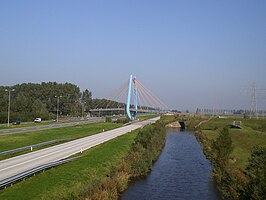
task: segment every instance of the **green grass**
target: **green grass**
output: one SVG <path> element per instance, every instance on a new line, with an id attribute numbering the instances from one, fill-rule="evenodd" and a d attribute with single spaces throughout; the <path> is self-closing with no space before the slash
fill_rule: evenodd
<path id="1" fill-rule="evenodd" d="M 246 168 L 252 149 L 254 145 L 266 146 L 266 121 L 264 120 L 247 119 L 239 118 L 229 118 L 221 119 L 215 118 L 202 125 L 201 128 L 202 132 L 206 135 L 208 139 L 215 140 L 219 136 L 219 132 L 222 128 L 231 124 L 235 121 L 242 121 L 242 126 L 241 124 L 242 129 L 229 129 L 230 135 L 232 139 L 234 149 L 230 157 L 236 158 L 235 166 L 244 170 Z"/>
<path id="2" fill-rule="evenodd" d="M 262 120 L 250 119 L 243 119 L 242 122 L 244 125 L 258 131 L 262 132 L 266 132 L 266 120 Z"/>
<path id="3" fill-rule="evenodd" d="M 30 127 L 41 126 L 53 124 L 56 124 L 56 122 L 48 121 L 43 121 L 40 123 L 33 123 L 35 122 L 30 123 L 26 123 L 22 124 L 24 123 L 18 125 L 14 125 L 11 123 L 10 122 L 10 127 L 7 127 L 7 125 L 2 125 L 0 126 L 0 130 L 7 129 L 22 128 Z M 59 124 L 71 123 L 68 121 L 64 121 L 60 122 L 59 120 Z M 85 120 L 79 120 L 82 121 L 87 121 Z"/>
<path id="4" fill-rule="evenodd" d="M 30 145 L 48 141 L 65 138 L 76 139 L 74 138 L 79 138 L 102 132 L 104 128 L 104 130 L 108 130 L 120 127 L 122 126 L 121 124 L 111 123 L 99 122 L 101 123 L 96 123 L 83 125 L 79 125 L 71 127 L 58 128 L 54 129 L 50 129 L 21 133 L 4 135 L 0 135 L 0 151 L 4 151 Z"/>
<path id="5" fill-rule="evenodd" d="M 207 139 L 215 140 L 219 135 L 218 131 L 212 130 L 202 130 L 202 132 L 209 138 Z"/>
<path id="6" fill-rule="evenodd" d="M 48 197 L 54 194 L 59 193 L 63 191 L 74 191 L 81 186 L 84 187 L 87 185 L 91 176 L 96 176 L 100 178 L 105 176 L 108 172 L 109 165 L 118 163 L 121 159 L 129 150 L 136 136 L 137 131 L 132 131 L 132 132 L 122 136 L 83 152 L 83 157 L 77 160 L 71 162 L 46 171 L 35 176 L 27 179 L 12 186 L 4 190 L 0 190 L 0 199 L 4 200 L 15 199 L 23 200 L 24 199 L 40 199 L 43 197 Z"/>
<path id="7" fill-rule="evenodd" d="M 146 120 L 154 118 L 159 116 L 160 115 L 153 114 L 149 115 L 137 116 L 138 119 L 142 120 Z"/>
<path id="8" fill-rule="evenodd" d="M 230 134 L 232 138 L 233 144 L 234 149 L 231 155 L 233 157 L 237 159 L 237 161 L 235 165 L 240 168 L 245 169 L 248 163 L 248 160 L 250 156 L 251 152 L 252 149 L 254 145 L 266 146 L 266 132 L 263 133 L 248 127 L 244 127 L 243 129 L 232 129 L 230 130 Z"/>
<path id="9" fill-rule="evenodd" d="M 24 124 L 14 125 L 11 123 L 10 122 L 10 127 L 7 127 L 7 125 L 5 126 L 0 126 L 0 130 L 2 129 L 6 129 L 21 128 L 29 127 L 40 126 L 52 124 L 55 124 L 55 122 L 47 121 L 43 121 L 45 122 L 37 123 L 32 123 Z M 66 122 L 61 122 L 64 123 Z"/>
<path id="10" fill-rule="evenodd" d="M 219 128 L 222 128 L 233 123 L 234 119 L 235 121 L 236 119 L 226 118 L 222 119 L 216 118 L 211 119 L 209 122 L 204 123 L 201 125 L 201 129 L 206 130 L 215 130 Z M 243 119 L 238 119 L 236 120 L 238 121 Z"/>

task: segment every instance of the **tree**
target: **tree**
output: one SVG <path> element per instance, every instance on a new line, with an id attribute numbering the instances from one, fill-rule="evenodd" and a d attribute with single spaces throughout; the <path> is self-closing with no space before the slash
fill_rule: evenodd
<path id="1" fill-rule="evenodd" d="M 59 108 L 63 115 L 70 115 L 75 116 L 80 115 L 81 108 L 80 101 L 81 95 L 79 87 L 73 84 L 69 83 L 65 83 L 47 82 L 48 83 L 42 82 L 41 84 L 33 83 L 27 83 L 19 84 L 9 87 L 0 86 L 0 122 L 4 124 L 7 120 L 7 115 L 8 95 L 5 89 L 11 88 L 16 90 L 12 93 L 11 108 L 11 119 L 19 119 L 23 121 L 30 121 L 37 116 L 48 119 L 52 117 L 52 114 L 56 114 L 57 108 L 57 100 L 54 96 L 61 96 Z M 87 93 L 91 96 L 91 94 L 87 89 Z"/>
<path id="2" fill-rule="evenodd" d="M 224 127 L 220 133 L 219 137 L 213 143 L 213 148 L 215 151 L 216 156 L 215 160 L 220 167 L 224 167 L 225 166 L 230 154 L 233 150 L 232 141 L 231 136 L 230 138 L 228 127 Z"/>
<path id="3" fill-rule="evenodd" d="M 13 111 L 15 112 L 19 112 L 24 113 L 28 111 L 29 111 L 29 107 L 31 106 L 30 101 L 21 93 L 19 93 L 16 97 L 13 102 Z"/>
<path id="4" fill-rule="evenodd" d="M 45 104 L 43 103 L 38 99 L 34 101 L 32 107 L 32 112 L 35 116 L 36 117 L 40 117 L 45 119 L 49 118 L 49 113 L 47 109 L 46 108 Z"/>
<path id="5" fill-rule="evenodd" d="M 250 160 L 248 165 L 246 169 L 248 178 L 249 178 L 249 183 L 246 191 L 244 197 L 244 199 L 254 199 L 259 200 L 266 199 L 266 194 L 265 190 L 266 186 L 266 149 L 265 147 L 255 146 L 252 151 Z"/>
<path id="6" fill-rule="evenodd" d="M 84 103 L 85 107 L 84 105 L 84 108 L 86 111 L 91 108 L 92 104 L 92 93 L 87 89 L 84 91 L 83 92 L 81 98 L 81 103 Z"/>
<path id="7" fill-rule="evenodd" d="M 237 191 L 239 190 L 238 185 L 240 183 L 237 183 L 238 178 L 230 175 L 233 173 L 228 162 L 229 157 L 233 150 L 232 141 L 230 136 L 229 133 L 228 127 L 224 127 L 220 133 L 218 138 L 212 143 L 212 149 L 214 152 L 214 158 L 213 156 L 214 162 L 214 181 L 215 179 L 217 185 L 219 185 L 219 190 L 222 195 L 224 199 L 239 199 L 238 196 L 239 196 Z"/>

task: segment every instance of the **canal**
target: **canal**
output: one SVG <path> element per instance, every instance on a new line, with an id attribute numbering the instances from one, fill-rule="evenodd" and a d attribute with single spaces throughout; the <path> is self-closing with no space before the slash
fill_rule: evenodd
<path id="1" fill-rule="evenodd" d="M 210 162 L 208 161 L 203 153 L 200 145 L 193 134 L 187 131 L 181 132 L 171 129 L 167 130 L 167 138 L 165 146 L 158 160 L 154 163 L 152 171 L 144 178 L 130 183 L 128 190 L 123 193 L 121 197 L 122 200 L 146 200 L 151 199 L 155 200 L 168 199 L 198 199 L 206 199 L 214 200 L 219 199 L 218 195 L 211 177 L 211 171 L 212 167 Z"/>

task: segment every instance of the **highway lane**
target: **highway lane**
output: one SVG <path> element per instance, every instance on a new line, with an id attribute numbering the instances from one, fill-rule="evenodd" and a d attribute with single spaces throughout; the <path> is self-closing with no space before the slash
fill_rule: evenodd
<path id="1" fill-rule="evenodd" d="M 159 117 L 153 119 L 135 123 L 133 124 L 116 129 L 104 132 L 83 138 L 72 141 L 34 152 L 15 157 L 1 161 L 0 162 L 0 181 L 18 174 L 38 166 L 63 159 L 80 152 L 100 144 L 131 131 L 142 127 L 148 124 L 153 123 L 159 119 Z"/>
<path id="2" fill-rule="evenodd" d="M 35 126 L 27 127 L 16 128 L 6 129 L 0 130 L 0 135 L 12 134 L 19 133 L 34 131 L 49 129 L 55 128 L 68 127 L 77 125 L 93 123 L 98 122 L 103 122 L 106 120 L 103 118 L 88 118 L 88 120 L 83 121 L 79 121 L 64 123 L 57 123 L 46 125 Z"/>

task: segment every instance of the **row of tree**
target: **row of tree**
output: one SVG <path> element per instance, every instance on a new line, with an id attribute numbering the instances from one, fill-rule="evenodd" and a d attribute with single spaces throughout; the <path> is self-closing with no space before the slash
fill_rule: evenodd
<path id="1" fill-rule="evenodd" d="M 213 167 L 213 176 L 222 198 L 223 199 L 239 199 L 248 200 L 252 199 L 257 200 L 262 200 L 266 199 L 265 186 L 266 188 L 266 147 L 258 146 L 253 147 L 249 161 L 245 171 L 241 170 L 237 168 L 231 164 L 233 162 L 230 157 L 233 150 L 233 145 L 231 137 L 227 126 L 221 130 L 218 138 L 213 141 L 207 139 L 201 131 L 197 131 L 196 134 L 197 137 L 203 145 L 204 151 L 208 158 L 212 160 Z"/>
<path id="2" fill-rule="evenodd" d="M 81 116 L 83 112 L 82 111 L 88 112 L 92 108 L 98 107 L 99 108 L 103 108 L 112 103 L 117 105 L 118 103 L 103 99 L 92 99 L 92 93 L 87 89 L 81 92 L 79 87 L 73 84 L 69 83 L 43 82 L 41 84 L 35 83 L 28 83 L 18 84 L 11 87 L 0 86 L 0 123 L 7 123 L 7 117 L 9 97 L 9 90 L 11 98 L 10 104 L 11 104 L 10 120 L 11 122 L 15 120 L 28 121 L 32 121 L 36 117 L 40 117 L 44 119 L 54 119 L 56 115 L 58 109 L 60 115 L 67 116 Z"/>

